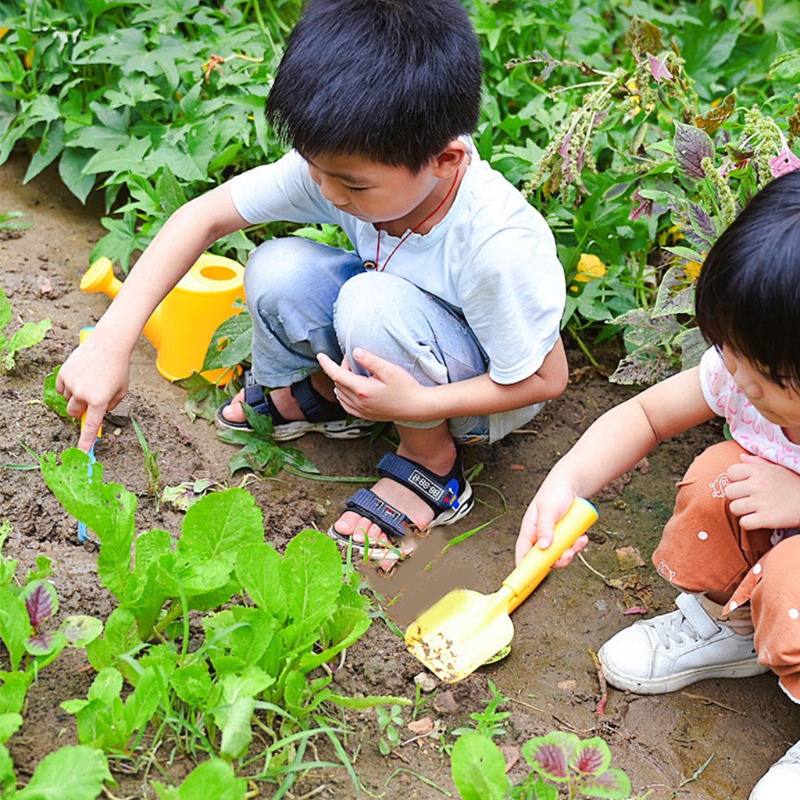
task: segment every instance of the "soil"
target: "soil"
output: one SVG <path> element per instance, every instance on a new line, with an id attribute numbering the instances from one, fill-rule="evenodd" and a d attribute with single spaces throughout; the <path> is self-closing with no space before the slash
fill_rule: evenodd
<path id="1" fill-rule="evenodd" d="M 354 732 L 348 740 L 365 796 L 397 799 L 457 796 L 442 742 L 452 743 L 452 730 L 475 722 L 469 716 L 486 708 L 490 680 L 507 699 L 506 735 L 500 737 L 515 782 L 528 773 L 518 751 L 529 738 L 557 729 L 603 738 L 610 744 L 614 764 L 629 773 L 637 797 L 743 800 L 769 765 L 800 737 L 800 717 L 769 674 L 750 679 L 705 681 L 664 697 L 639 697 L 609 688 L 604 713 L 600 714 L 601 688 L 592 655 L 606 639 L 641 616 L 672 610 L 675 591 L 657 576 L 649 560 L 674 501 L 674 486 L 696 453 L 722 434 L 713 423 L 664 444 L 639 468 L 595 498 L 601 516 L 582 562 L 550 575 L 513 616 L 515 632 L 511 654 L 502 662 L 481 668 L 462 682 L 422 692 L 419 705 L 402 709 L 405 724 L 428 716 L 435 725 L 432 734 L 420 737 L 404 726 L 400 745 L 387 758 L 379 753 L 375 710 L 347 715 Z M 0 212 L 21 211 L 34 226 L 20 234 L 0 234 L 0 281 L 14 308 L 13 330 L 23 322 L 51 318 L 53 328 L 42 343 L 20 354 L 15 371 L 0 378 L 0 465 L 33 464 L 27 450 L 60 452 L 77 441 L 77 429 L 41 403 L 43 380 L 74 348 L 80 328 L 94 323 L 108 306 L 108 297 L 81 293 L 78 287 L 93 245 L 102 234 L 100 200 L 93 196 L 85 207 L 71 196 L 52 170 L 23 186 L 27 159 L 19 153 L 0 169 Z M 479 445 L 466 450 L 467 468 L 483 467 L 474 484 L 479 503 L 467 519 L 438 535 L 388 579 L 367 568 L 364 576 L 385 599 L 384 614 L 402 628 L 451 588 L 468 587 L 487 594 L 496 590 L 513 566 L 513 545 L 524 508 L 548 469 L 597 415 L 632 393 L 609 383 L 575 347 L 568 348 L 573 376 L 565 396 L 549 405 L 527 428 L 492 446 Z M 130 393 L 107 422 L 96 452 L 107 477 L 138 493 L 137 530 L 180 530 L 181 514 L 147 497 L 142 453 L 130 420 L 135 418 L 158 455 L 164 487 L 202 476 L 238 486 L 244 475 L 229 476 L 227 463 L 233 451 L 206 421 L 191 422 L 183 411 L 184 391 L 157 374 L 153 347 L 142 338 L 133 358 Z M 42 552 L 56 561 L 55 581 L 63 614 L 86 613 L 105 618 L 114 606 L 96 577 L 96 548 L 78 543 L 76 525 L 50 493 L 36 470 L 0 470 L 0 516 L 14 525 L 4 553 L 19 560 L 23 576 Z M 8 742 L 22 784 L 47 751 L 76 741 L 75 722 L 58 707 L 63 700 L 84 696 L 93 677 L 82 652 L 72 650 L 42 672 L 31 690 L 23 728 Z M 345 483 L 310 481 L 283 473 L 272 479 L 252 479 L 246 484 L 265 514 L 265 538 L 280 547 L 304 527 L 328 527 L 353 487 Z M 350 649 L 334 680 L 343 693 L 393 694 L 415 699 L 415 676 L 426 671 L 380 616 L 365 636 Z M 369 476 L 387 443 L 378 441 L 333 442 L 312 434 L 298 441 L 298 447 L 328 476 Z M 345 799 L 358 794 L 344 771 L 328 769 L 307 777 L 295 795 Z M 146 774 L 129 775 L 116 767 L 116 797 L 155 798 Z M 193 766 L 186 757 L 170 759 L 170 775 L 177 780 Z M 439 556 L 444 543 L 484 524 L 484 528 Z M 261 786 L 259 797 L 269 797 L 272 789 Z"/>

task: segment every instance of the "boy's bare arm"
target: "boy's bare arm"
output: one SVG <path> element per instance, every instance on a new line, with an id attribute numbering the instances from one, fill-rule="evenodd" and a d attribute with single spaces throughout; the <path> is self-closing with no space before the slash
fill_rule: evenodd
<path id="1" fill-rule="evenodd" d="M 526 511 L 517 541 L 516 554 L 518 562 L 537 541 L 544 547 L 551 543 L 554 524 L 567 510 L 575 497 L 590 497 L 609 482 L 633 467 L 660 442 L 712 418 L 714 414 L 703 397 L 698 367 L 671 377 L 605 413 L 582 436 L 569 452 L 553 467 Z M 586 543 L 585 537 L 557 563 L 563 567 Z"/>
<path id="2" fill-rule="evenodd" d="M 146 322 L 157 306 L 190 268 L 204 250 L 220 237 L 244 227 L 247 223 L 235 210 L 228 185 L 224 184 L 179 208 L 170 218 L 141 256 L 123 284 L 117 296 L 95 327 L 94 334 L 72 353 L 59 372 L 56 385 L 67 401 L 67 411 L 73 416 L 86 415 L 79 446 L 87 450 L 95 438 L 106 412 L 116 406 L 127 391 L 131 353 Z"/>

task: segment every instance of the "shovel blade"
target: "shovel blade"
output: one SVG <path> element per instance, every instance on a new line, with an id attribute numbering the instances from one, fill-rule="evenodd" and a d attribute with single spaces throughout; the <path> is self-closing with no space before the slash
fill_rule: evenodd
<path id="1" fill-rule="evenodd" d="M 409 626 L 404 637 L 408 650 L 441 680 L 448 683 L 453 683 L 465 678 L 511 642 L 514 630 L 508 611 L 510 592 L 505 588 L 489 596 L 474 591 L 461 589 L 450 592 Z"/>

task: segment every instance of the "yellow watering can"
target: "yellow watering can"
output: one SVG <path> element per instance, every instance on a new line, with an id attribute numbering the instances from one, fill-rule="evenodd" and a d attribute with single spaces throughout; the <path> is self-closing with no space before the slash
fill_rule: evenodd
<path id="1" fill-rule="evenodd" d="M 182 379 L 201 369 L 215 330 L 225 321 L 242 310 L 234 307 L 234 302 L 245 298 L 243 283 L 244 268 L 236 261 L 212 254 L 204 253 L 154 311 L 143 329 L 143 333 L 158 351 L 156 365 L 159 372 L 170 381 Z M 80 285 L 81 290 L 89 293 L 101 292 L 114 299 L 123 283 L 114 276 L 112 262 L 107 257 L 101 257 L 91 265 L 82 278 Z M 230 369 L 220 369 L 201 373 L 207 380 L 224 384 L 230 377 Z"/>

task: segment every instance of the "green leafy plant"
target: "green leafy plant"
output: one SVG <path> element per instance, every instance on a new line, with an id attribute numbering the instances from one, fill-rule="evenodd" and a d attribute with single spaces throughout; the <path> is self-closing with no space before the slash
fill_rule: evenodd
<path id="1" fill-rule="evenodd" d="M 470 713 L 470 718 L 475 722 L 474 726 L 458 728 L 452 731 L 453 735 L 460 736 L 474 731 L 491 740 L 508 733 L 503 723 L 512 715 L 510 711 L 498 711 L 499 706 L 509 701 L 490 679 L 488 685 L 492 696 L 483 711 Z"/>
<path id="2" fill-rule="evenodd" d="M 298 751 L 297 742 L 315 735 L 327 735 L 347 766 L 347 757 L 327 708 L 367 708 L 388 703 L 411 704 L 407 699 L 390 697 L 343 697 L 331 689 L 331 674 L 323 667 L 361 637 L 370 625 L 364 598 L 356 591 L 354 574 L 345 570 L 338 548 L 327 536 L 311 530 L 297 534 L 282 556 L 263 541 L 263 519 L 250 494 L 242 489 L 228 489 L 203 496 L 188 508 L 177 543 L 162 529 L 135 535 L 136 497 L 116 483 L 103 484 L 103 464 L 96 463 L 90 476 L 86 468 L 87 454 L 73 448 L 63 453 L 61 465 L 51 453 L 42 457 L 42 477 L 67 510 L 90 527 L 101 542 L 97 563 L 101 580 L 119 602 L 108 619 L 102 636 L 87 646 L 87 653 L 98 674 L 87 698 L 68 701 L 63 708 L 76 715 L 80 742 L 123 754 L 137 750 L 151 721 L 161 730 L 172 729 L 178 740 L 212 752 L 231 762 L 260 757 L 264 762 L 257 778 L 292 782 L 301 768 L 296 764 L 286 773 L 286 766 Z M 189 612 L 197 613 L 205 635 L 199 646 L 190 647 Z M 259 749 L 254 753 L 254 726 L 261 732 Z"/>
<path id="3" fill-rule="evenodd" d="M 376 709 L 378 724 L 380 735 L 378 743 L 379 749 L 382 755 L 387 756 L 391 753 L 392 748 L 400 746 L 400 737 L 399 732 L 402 728 L 403 722 L 400 705 L 394 704 L 388 708 L 380 707 Z"/>
<path id="4" fill-rule="evenodd" d="M 20 231 L 30 228 L 34 223 L 22 220 L 24 213 L 13 211 L 12 212 L 0 213 L 0 231 Z"/>
<path id="5" fill-rule="evenodd" d="M 582 740 L 574 734 L 556 731 L 526 742 L 521 752 L 533 770 L 522 783 L 513 786 L 505 771 L 505 760 L 501 751 L 491 740 L 477 733 L 469 733 L 459 738 L 452 751 L 452 775 L 457 788 L 463 800 L 546 800 L 557 800 L 561 795 L 571 800 L 581 797 L 624 800 L 630 796 L 631 783 L 624 771 L 610 766 L 611 754 L 606 742 L 600 737 Z"/>
<path id="6" fill-rule="evenodd" d="M 3 372 L 11 372 L 15 367 L 17 355 L 23 350 L 34 346 L 42 341 L 52 326 L 49 318 L 36 323 L 26 322 L 11 335 L 6 331 L 12 320 L 12 307 L 3 289 L 0 287 L 0 366 Z"/>
<path id="7" fill-rule="evenodd" d="M 148 442 L 140 426 L 136 420 L 131 418 L 132 423 L 139 443 L 143 453 L 144 461 L 144 468 L 147 481 L 147 494 L 155 498 L 158 503 L 160 495 L 161 473 L 158 458 L 159 453 L 151 450 Z"/>

